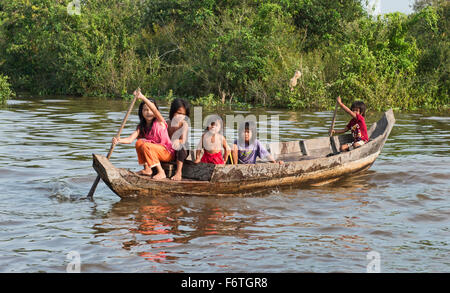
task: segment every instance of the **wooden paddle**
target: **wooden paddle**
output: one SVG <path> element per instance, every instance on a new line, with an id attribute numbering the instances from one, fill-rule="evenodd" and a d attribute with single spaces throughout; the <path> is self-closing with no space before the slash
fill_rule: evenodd
<path id="1" fill-rule="evenodd" d="M 119 130 L 118 131 L 115 137 L 118 139 L 120 136 L 123 129 L 132 110 L 137 99 L 138 95 L 136 94 L 135 94 L 133 99 L 123 120 Z M 92 198 L 95 192 L 97 186 L 100 180 L 101 179 L 99 175 L 98 175 L 91 188 L 87 197 Z M 108 152 L 107 157 L 109 159 L 114 149 L 115 145 L 116 144 L 112 143 Z M 140 92 L 140 90 L 138 87 L 137 91 Z"/>
<path id="2" fill-rule="evenodd" d="M 334 129 L 336 117 L 338 108 L 339 108 L 339 104 L 337 101 L 336 104 L 333 117 L 331 125 L 329 130 L 329 134 L 330 138 L 332 136 L 332 132 Z"/>
<path id="3" fill-rule="evenodd" d="M 336 105 L 335 108 L 331 125 L 329 131 L 330 143 L 333 153 L 337 153 L 338 151 L 336 146 L 335 143 L 332 133 L 334 129 L 337 112 L 339 105 L 338 101 L 336 101 Z"/>

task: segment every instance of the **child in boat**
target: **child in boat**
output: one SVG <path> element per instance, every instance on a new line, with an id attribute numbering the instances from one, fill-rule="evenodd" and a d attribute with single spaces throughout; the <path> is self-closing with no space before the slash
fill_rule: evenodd
<path id="1" fill-rule="evenodd" d="M 160 162 L 171 162 L 175 157 L 175 152 L 168 134 L 167 128 L 167 124 L 159 111 L 157 106 L 154 100 L 148 99 L 138 90 L 134 92 L 142 102 L 139 107 L 138 113 L 140 121 L 135 131 L 128 138 L 113 138 L 113 143 L 130 144 L 136 139 L 137 139 L 135 147 L 136 149 L 139 164 L 144 165 L 144 169 L 137 174 L 152 176 L 153 179 L 164 179 L 166 176 Z M 153 175 L 152 169 L 155 166 L 157 170 L 157 174 Z"/>
<path id="2" fill-rule="evenodd" d="M 168 133 L 170 138 L 172 142 L 172 147 L 174 148 L 177 168 L 175 173 L 171 179 L 177 181 L 182 179 L 182 169 L 184 161 L 188 157 L 189 153 L 187 142 L 189 126 L 188 122 L 186 120 L 190 115 L 190 106 L 188 102 L 184 99 L 176 98 L 171 104 L 169 113 L 168 128 Z"/>
<path id="3" fill-rule="evenodd" d="M 234 142 L 232 152 L 232 156 L 234 164 L 255 164 L 257 157 L 262 159 L 266 158 L 273 163 L 277 163 L 277 162 L 273 157 L 264 147 L 257 138 L 257 134 L 256 123 L 252 121 L 242 123 L 239 127 L 238 133 L 239 137 Z M 278 163 L 283 164 L 283 161 L 279 161 Z"/>
<path id="4" fill-rule="evenodd" d="M 352 118 L 345 128 L 346 129 L 340 130 L 333 130 L 331 134 L 339 134 L 344 133 L 350 130 L 353 136 L 353 142 L 348 144 L 344 144 L 340 146 L 340 151 L 348 151 L 352 149 L 360 147 L 369 141 L 369 137 L 368 139 L 367 129 L 365 121 L 365 117 L 366 107 L 364 103 L 360 101 L 357 101 L 352 104 L 350 109 L 342 103 L 341 98 L 337 97 L 337 102 L 342 109 L 349 114 Z"/>
<path id="5" fill-rule="evenodd" d="M 196 159 L 194 163 L 200 163 L 198 162 L 217 164 L 225 164 L 226 160 L 228 157 L 231 151 L 224 136 L 222 134 L 222 120 L 218 115 L 213 115 L 209 120 L 208 125 L 197 147 L 196 154 Z M 202 148 L 204 152 L 202 157 L 201 154 Z M 222 150 L 225 151 L 222 157 Z"/>

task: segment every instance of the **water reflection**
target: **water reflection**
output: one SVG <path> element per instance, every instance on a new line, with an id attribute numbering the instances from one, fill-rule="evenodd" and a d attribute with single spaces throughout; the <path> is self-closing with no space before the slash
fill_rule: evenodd
<path id="1" fill-rule="evenodd" d="M 177 259 L 167 255 L 167 247 L 173 247 L 188 243 L 197 238 L 211 236 L 221 236 L 246 237 L 247 232 L 241 229 L 246 226 L 246 222 L 252 224 L 254 220 L 247 218 L 237 217 L 234 211 L 206 201 L 195 207 L 189 207 L 190 198 L 179 197 L 175 198 L 146 198 L 139 200 L 122 200 L 114 204 L 109 214 L 108 225 L 123 227 L 121 223 L 124 218 L 128 218 L 127 229 L 135 239 L 124 241 L 121 248 L 132 251 L 137 251 L 139 255 L 151 261 L 160 262 L 167 259 Z M 117 223 L 109 221 L 116 219 Z"/>
<path id="2" fill-rule="evenodd" d="M 450 255 L 448 238 L 450 213 L 449 195 L 450 189 L 450 132 L 449 113 L 435 112 L 395 113 L 397 122 L 380 156 L 369 170 L 326 185 L 305 187 L 298 186 L 282 187 L 258 196 L 233 198 L 199 197 L 169 197 L 149 198 L 127 201 L 121 200 L 103 184 L 98 185 L 94 202 L 79 200 L 85 197 L 96 175 L 92 168 L 91 153 L 106 153 L 128 106 L 127 101 L 86 98 L 30 99 L 9 100 L 9 106 L 0 110 L 0 135 L 6 139 L 0 146 L 0 183 L 5 201 L 0 200 L 2 271 L 9 272 L 47 271 L 64 272 L 67 249 L 79 250 L 83 258 L 83 270 L 109 272 L 297 272 L 301 271 L 324 272 L 334 271 L 365 272 L 367 251 L 379 251 L 382 258 L 382 272 L 449 271 Z M 280 115 L 280 141 L 326 136 L 333 112 L 290 111 L 275 109 L 253 109 L 244 112 L 227 109 L 222 114 Z M 112 160 L 118 167 L 134 169 L 138 168 L 133 146 L 122 146 L 115 149 Z M 137 123 L 137 115 L 132 113 L 123 133 L 130 134 Z M 343 128 L 349 120 L 345 114 L 338 113 L 336 128 Z M 368 112 L 368 125 L 379 119 L 381 113 Z M 163 115 L 167 116 L 168 105 L 160 104 Z M 204 116 L 218 110 L 204 110 Z M 264 124 L 262 132 L 270 130 Z M 230 132 L 230 141 L 236 132 Z"/>
<path id="3" fill-rule="evenodd" d="M 128 230 L 128 236 L 121 238 L 121 248 L 152 262 L 163 264 L 180 262 L 184 257 L 196 262 L 193 257 L 185 254 L 201 254 L 201 251 L 189 252 L 188 246 L 199 250 L 198 243 L 202 243 L 212 249 L 230 245 L 238 250 L 252 251 L 265 250 L 264 243 L 278 242 L 281 238 L 297 235 L 298 241 L 296 245 L 300 247 L 316 246 L 337 251 L 346 250 L 355 252 L 370 251 L 370 245 L 365 236 L 349 231 L 370 228 L 360 215 L 355 215 L 353 211 L 363 211 L 370 202 L 368 195 L 372 184 L 366 178 L 375 172 L 358 175 L 325 187 L 311 187 L 301 190 L 289 187 L 264 197 L 258 197 L 218 199 L 180 196 L 176 197 L 144 198 L 137 200 L 121 200 L 113 205 L 104 223 L 104 227 L 115 227 L 116 231 Z M 112 231 L 103 233 L 103 237 L 111 237 L 117 240 L 117 234 Z M 100 231 L 103 225 L 97 225 L 96 229 Z M 316 208 L 320 201 L 322 208 Z M 251 246 L 256 243 L 260 243 L 255 247 Z"/>

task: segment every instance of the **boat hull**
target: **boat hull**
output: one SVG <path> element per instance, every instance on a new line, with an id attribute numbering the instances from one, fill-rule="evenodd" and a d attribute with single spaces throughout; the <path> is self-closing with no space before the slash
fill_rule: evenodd
<path id="1" fill-rule="evenodd" d="M 366 170 L 374 163 L 381 151 L 395 121 L 391 110 L 384 114 L 383 118 L 373 125 L 369 132 L 373 139 L 363 146 L 354 150 L 331 156 L 313 157 L 302 154 L 293 153 L 288 147 L 280 148 L 285 150 L 278 154 L 278 158 L 288 155 L 296 154 L 293 161 L 287 161 L 283 164 L 265 163 L 246 165 L 216 165 L 200 163 L 196 165 L 188 161 L 183 169 L 183 178 L 192 178 L 179 181 L 174 181 L 169 179 L 155 180 L 150 178 L 122 168 L 116 168 L 105 156 L 93 154 L 93 167 L 112 191 L 122 198 L 131 198 L 145 196 L 185 195 L 204 196 L 237 196 L 254 195 L 260 193 L 266 193 L 268 190 L 286 186 L 302 186 L 314 184 L 322 184 L 337 180 L 345 176 Z M 328 148 L 333 149 L 333 145 L 328 138 L 321 141 L 329 143 Z M 320 145 L 316 138 L 313 145 Z M 335 140 L 335 144 L 339 145 L 339 141 Z M 307 143 L 300 141 L 299 145 Z M 170 170 L 166 170 L 170 176 Z"/>

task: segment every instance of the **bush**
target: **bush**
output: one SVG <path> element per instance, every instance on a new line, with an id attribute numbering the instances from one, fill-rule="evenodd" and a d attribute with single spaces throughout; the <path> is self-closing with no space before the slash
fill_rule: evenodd
<path id="1" fill-rule="evenodd" d="M 7 100 L 13 97 L 15 97 L 15 93 L 12 91 L 11 86 L 8 81 L 8 77 L 1 74 L 0 75 L 0 104 L 5 104 Z"/>
<path id="2" fill-rule="evenodd" d="M 408 16 L 397 12 L 372 19 L 364 10 L 362 0 L 325 1 L 319 0 L 232 0 L 228 1 L 210 0 L 189 1 L 185 0 L 155 1 L 127 0 L 99 0 L 81 1 L 81 15 L 69 15 L 67 11 L 68 0 L 2 0 L 0 4 L 0 71 L 8 75 L 15 89 L 42 95 L 49 94 L 120 97 L 126 98 L 138 86 L 151 95 L 191 97 L 198 103 L 215 104 L 245 104 L 297 108 L 331 108 L 335 103 L 335 97 L 340 94 L 346 102 L 363 99 L 371 108 L 382 109 L 390 107 L 409 108 L 436 108 L 449 104 L 450 75 L 450 5 L 448 1 L 434 0 L 419 0 L 414 7 L 418 10 Z M 291 90 L 289 82 L 297 70 L 303 74 Z"/>
<path id="3" fill-rule="evenodd" d="M 7 72 L 18 87 L 26 91 L 37 94 L 95 95 L 110 96 L 121 96 L 152 78 L 147 69 L 156 62 L 150 58 L 141 58 L 136 52 L 139 45 L 139 36 L 141 17 L 138 0 L 89 1 L 83 2 L 80 15 L 69 15 L 67 11 L 67 1 L 42 0 L 22 0 L 16 1 L 6 0 L 0 12 L 0 30 L 3 42 L 0 42 L 0 56 L 7 56 L 0 65 L 3 72 Z"/>

